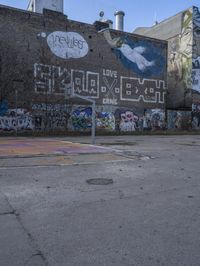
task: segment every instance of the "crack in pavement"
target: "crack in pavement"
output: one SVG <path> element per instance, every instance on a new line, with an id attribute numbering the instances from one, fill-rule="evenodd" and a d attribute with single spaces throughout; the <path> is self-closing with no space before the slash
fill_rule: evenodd
<path id="1" fill-rule="evenodd" d="M 7 215 L 12 214 L 10 215 L 15 215 L 17 221 L 27 236 L 30 242 L 30 246 L 35 250 L 35 253 L 31 255 L 25 263 L 24 266 L 29 262 L 32 257 L 36 256 L 40 256 L 45 265 L 48 266 L 47 258 L 45 256 L 39 248 L 36 242 L 36 241 L 32 235 L 24 225 L 20 216 L 20 215 L 14 208 L 10 202 L 6 194 L 4 194 L 1 190 L 1 192 L 9 206 L 11 210 L 12 211 L 1 213 L 0 214 L 1 215 Z"/>
<path id="2" fill-rule="evenodd" d="M 7 215 L 15 215 L 16 214 L 15 210 L 11 211 L 5 212 L 0 213 L 0 216 Z"/>

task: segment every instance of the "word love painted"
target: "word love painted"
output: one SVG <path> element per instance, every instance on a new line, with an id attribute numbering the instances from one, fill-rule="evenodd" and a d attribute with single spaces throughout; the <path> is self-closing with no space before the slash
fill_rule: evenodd
<path id="1" fill-rule="evenodd" d="M 74 59 L 81 58 L 87 55 L 89 48 L 87 43 L 83 37 L 78 33 L 74 32 L 67 32 L 55 31 L 47 36 L 47 43 L 52 53 L 59 57 L 63 59 L 68 59 L 72 58 Z"/>

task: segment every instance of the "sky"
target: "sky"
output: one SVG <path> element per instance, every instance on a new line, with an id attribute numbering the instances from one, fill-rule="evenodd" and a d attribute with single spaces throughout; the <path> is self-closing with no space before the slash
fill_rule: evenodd
<path id="1" fill-rule="evenodd" d="M 84 22 L 91 24 L 96 20 L 98 20 L 100 11 L 104 11 L 104 18 L 113 20 L 115 26 L 115 19 L 114 15 L 115 11 L 119 10 L 123 10 L 125 12 L 124 25 L 124 30 L 128 32 L 132 32 L 135 28 L 143 26 L 148 27 L 154 25 L 155 19 L 159 22 L 180 12 L 194 5 L 195 6 L 200 7 L 200 0 L 64 0 L 64 12 L 68 17 L 69 19 Z M 28 5 L 29 0 L 0 0 L 0 4 L 14 7 L 22 9 L 26 9 Z"/>

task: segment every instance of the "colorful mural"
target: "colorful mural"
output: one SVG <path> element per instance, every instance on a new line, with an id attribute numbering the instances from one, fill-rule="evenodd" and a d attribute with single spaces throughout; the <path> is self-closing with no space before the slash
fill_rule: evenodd
<path id="1" fill-rule="evenodd" d="M 130 109 L 117 109 L 115 113 L 116 125 L 116 130 L 123 132 L 129 132 L 147 130 L 151 131 L 158 130 L 162 130 L 166 129 L 165 116 L 165 114 L 164 110 L 158 109 L 149 109 L 134 111 Z"/>
<path id="2" fill-rule="evenodd" d="M 72 113 L 70 117 L 69 122 L 68 128 L 72 130 L 79 131 L 85 131 L 89 129 L 91 129 L 92 125 L 92 108 L 90 107 L 82 108 L 84 107 L 77 107 Z"/>
<path id="3" fill-rule="evenodd" d="M 90 107 L 77 107 L 71 114 L 68 124 L 68 128 L 69 130 L 78 131 L 87 131 L 91 129 L 92 125 L 92 108 Z M 113 114 L 109 112 L 96 112 L 96 117 L 95 121 L 97 130 L 101 130 L 114 131 L 115 129 L 115 118 Z"/>
<path id="4" fill-rule="evenodd" d="M 168 129 L 173 129 L 186 130 L 191 129 L 191 112 L 189 111 L 177 111 L 169 110 L 168 113 Z"/>
<path id="5" fill-rule="evenodd" d="M 169 98 L 168 96 L 169 101 L 169 105 L 173 108 L 179 108 L 184 106 L 189 107 L 190 103 L 191 90 L 192 86 L 192 81 L 191 77 L 192 73 L 192 52 L 193 40 L 192 9 L 188 9 L 187 11 L 182 14 L 182 26 L 180 34 L 173 38 L 169 39 L 169 46 L 168 44 L 169 49 L 168 70 L 168 78 Z"/>
<path id="6" fill-rule="evenodd" d="M 139 40 L 133 40 L 125 34 L 123 37 L 112 38 L 111 34 L 109 29 L 105 29 L 100 31 L 103 32 L 104 36 L 108 43 L 116 54 L 118 58 L 125 67 L 140 75 L 147 77 L 159 75 L 163 73 L 166 65 L 166 61 L 163 55 L 163 48 L 161 43 L 160 47 L 156 47 L 154 43 L 154 46 L 151 41 Z"/>
<path id="7" fill-rule="evenodd" d="M 193 55 L 192 78 L 192 87 L 193 91 L 200 93 L 200 13 L 198 8 L 197 7 L 193 7 L 193 47 Z"/>
<path id="8" fill-rule="evenodd" d="M 103 130 L 114 131 L 115 129 L 115 118 L 113 114 L 109 112 L 97 112 L 96 115 L 96 128 L 99 130 Z"/>
<path id="9" fill-rule="evenodd" d="M 135 131 L 139 129 L 139 120 L 140 114 L 139 116 L 135 109 L 134 111 L 131 109 L 121 108 L 117 108 L 114 114 L 115 115 L 115 119 L 116 125 L 115 124 L 116 131 L 121 132 L 128 132 Z"/>

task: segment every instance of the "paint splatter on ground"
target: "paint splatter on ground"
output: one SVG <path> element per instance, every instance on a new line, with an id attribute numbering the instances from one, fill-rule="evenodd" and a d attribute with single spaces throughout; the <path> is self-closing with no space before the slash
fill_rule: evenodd
<path id="1" fill-rule="evenodd" d="M 9 139 L 0 139 L 0 157 L 13 156 L 23 156 L 52 155 L 79 154 L 106 153 L 111 151 L 110 149 L 102 147 L 92 145 L 75 143 L 70 142 L 61 140 L 45 139 L 31 139 L 25 138 L 15 139 L 11 139 L 7 138 Z"/>

